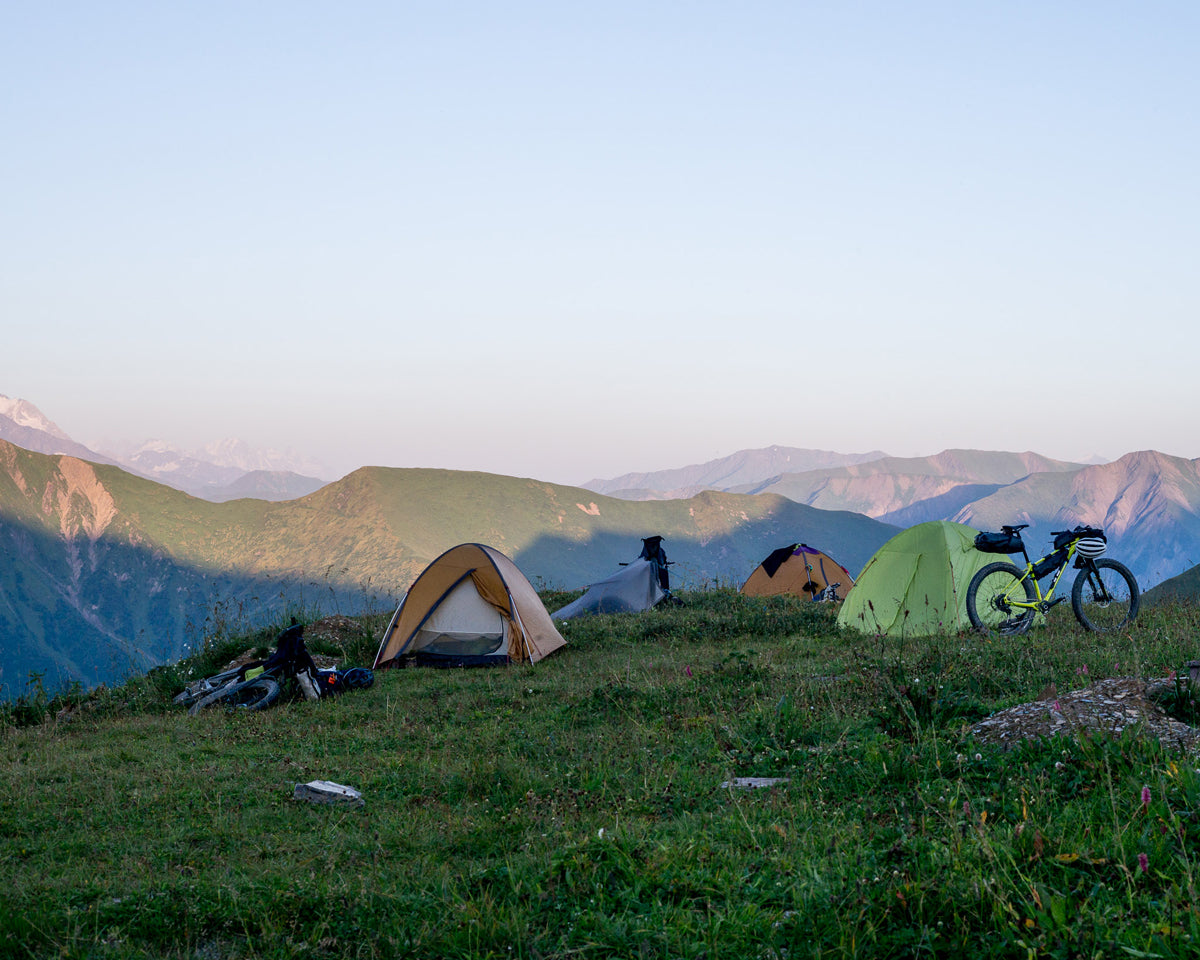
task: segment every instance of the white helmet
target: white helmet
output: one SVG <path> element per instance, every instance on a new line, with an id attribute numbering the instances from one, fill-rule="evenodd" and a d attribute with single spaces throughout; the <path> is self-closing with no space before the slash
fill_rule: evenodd
<path id="1" fill-rule="evenodd" d="M 1078 540 L 1076 546 L 1076 553 L 1081 556 L 1094 559 L 1102 555 L 1106 552 L 1106 540 L 1096 537 L 1085 537 Z"/>

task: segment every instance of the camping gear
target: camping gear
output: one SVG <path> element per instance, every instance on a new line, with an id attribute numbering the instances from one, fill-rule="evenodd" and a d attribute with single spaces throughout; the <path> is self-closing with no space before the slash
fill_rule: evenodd
<path id="1" fill-rule="evenodd" d="M 603 580 L 590 584 L 583 595 L 571 603 L 557 610 L 551 615 L 553 620 L 562 621 L 585 615 L 644 611 L 671 597 L 669 585 L 668 561 L 662 546 L 662 536 L 643 538 L 643 548 L 637 560 L 621 565 L 622 569 Z"/>
<path id="2" fill-rule="evenodd" d="M 838 624 L 870 634 L 880 633 L 892 636 L 921 636 L 955 632 L 969 627 L 966 605 L 967 588 L 975 573 L 991 561 L 991 555 L 975 549 L 976 530 L 947 520 L 919 524 L 903 531 L 879 548 L 862 570 L 839 613 Z"/>
<path id="3" fill-rule="evenodd" d="M 373 682 L 373 673 L 362 668 L 354 668 L 347 671 L 319 670 L 303 640 L 304 626 L 293 619 L 291 625 L 277 636 L 275 649 L 266 659 L 252 661 L 191 684 L 173 699 L 176 704 L 188 706 L 190 716 L 214 705 L 255 711 L 267 708 L 277 700 L 286 681 L 292 679 L 307 700 L 315 700 L 350 689 L 368 688 Z"/>
<path id="4" fill-rule="evenodd" d="M 494 548 L 473 542 L 452 547 L 431 563 L 409 588 L 384 633 L 373 668 L 398 667 L 404 657 L 432 666 L 485 666 L 538 661 L 565 644 L 533 587 L 513 562 Z"/>
<path id="5" fill-rule="evenodd" d="M 658 577 L 659 585 L 666 595 L 670 596 L 670 588 L 668 567 L 671 565 L 662 546 L 663 537 L 657 535 L 642 539 L 643 547 L 638 559 L 645 559 L 654 565 Z"/>
<path id="6" fill-rule="evenodd" d="M 746 596 L 767 596 L 781 594 L 789 594 L 812 600 L 842 600 L 855 581 L 846 568 L 821 551 L 801 542 L 772 551 L 752 573 L 739 591 Z"/>
<path id="7" fill-rule="evenodd" d="M 977 550 L 987 553 L 1000 554 L 1010 554 L 1024 552 L 1024 544 L 1019 528 L 1006 527 L 1000 532 L 981 532 L 975 537 L 974 544 Z"/>

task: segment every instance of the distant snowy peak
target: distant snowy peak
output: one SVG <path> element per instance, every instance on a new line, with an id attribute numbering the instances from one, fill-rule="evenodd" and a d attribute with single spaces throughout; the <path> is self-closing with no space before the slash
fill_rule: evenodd
<path id="1" fill-rule="evenodd" d="M 6 417 L 17 425 L 44 433 L 63 441 L 69 441 L 70 437 L 55 424 L 46 417 L 36 406 L 22 399 L 16 399 L 0 394 L 0 415 Z"/>
<path id="2" fill-rule="evenodd" d="M 252 472 L 286 472 L 316 477 L 325 472 L 322 465 L 291 450 L 283 451 L 255 448 L 243 440 L 234 437 L 207 443 L 200 449 L 188 450 L 160 439 L 149 439 L 124 453 L 118 458 L 123 462 L 143 472 L 150 471 L 157 475 L 168 473 L 191 473 L 208 474 L 207 480 L 212 483 L 212 477 L 221 476 L 221 483 L 228 482 L 228 478 Z"/>
<path id="3" fill-rule="evenodd" d="M 262 471 L 285 471 L 317 476 L 326 472 L 322 465 L 290 449 L 282 451 L 271 448 L 255 448 L 243 440 L 236 438 L 227 438 L 204 445 L 203 450 L 194 452 L 192 456 L 220 466 L 237 468 L 245 472 Z"/>

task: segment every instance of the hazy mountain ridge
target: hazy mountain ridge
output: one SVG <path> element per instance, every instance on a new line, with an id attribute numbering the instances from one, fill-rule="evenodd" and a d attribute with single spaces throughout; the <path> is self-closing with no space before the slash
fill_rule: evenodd
<path id="1" fill-rule="evenodd" d="M 138 475 L 161 482 L 195 496 L 215 502 L 245 497 L 273 500 L 293 499 L 311 492 L 327 482 L 300 471 L 320 472 L 320 466 L 292 451 L 257 450 L 240 440 L 231 438 L 208 444 L 202 450 L 188 453 L 163 440 L 150 440 L 141 444 L 102 451 L 92 449 L 73 440 L 34 405 L 26 401 L 0 395 L 0 437 L 25 449 L 48 454 L 65 454 L 95 463 L 118 464 Z"/>
<path id="2" fill-rule="evenodd" d="M 594 479 L 582 484 L 584 488 L 608 495 L 620 495 L 626 499 L 667 499 L 679 496 L 692 496 L 704 489 L 732 490 L 739 485 L 750 484 L 790 471 L 795 472 L 854 464 L 886 457 L 881 451 L 849 455 L 826 451 L 773 445 L 763 449 L 746 449 L 716 460 L 673 469 L 642 473 L 628 473 L 612 479 Z"/>
<path id="3" fill-rule="evenodd" d="M 72 440 L 38 411 L 36 407 L 24 401 L 14 400 L 0 395 L 0 440 L 4 440 L 26 449 L 47 454 L 63 454 L 75 456 L 95 462 L 112 463 L 112 459 Z"/>
<path id="4" fill-rule="evenodd" d="M 444 470 L 363 468 L 298 500 L 279 502 L 249 499 L 213 504 L 111 466 L 64 456 L 43 455 L 0 441 L 0 544 L 10 562 L 0 567 L 0 632 L 9 639 L 0 679 L 8 695 L 19 691 L 30 670 L 46 671 L 51 682 L 74 677 L 91 684 L 176 657 L 223 617 L 260 621 L 319 602 L 327 613 L 391 608 L 427 562 L 458 542 L 487 542 L 508 554 L 535 583 L 574 588 L 601 578 L 638 554 L 643 536 L 663 535 L 677 584 L 739 583 L 770 550 L 799 538 L 818 543 L 855 572 L 897 529 L 859 515 L 819 511 L 780 497 L 707 492 L 691 500 L 638 503 L 535 480 Z"/>
<path id="5" fill-rule="evenodd" d="M 270 451 L 254 452 L 240 441 L 229 440 L 217 445 L 210 445 L 206 450 L 227 451 L 221 460 L 202 459 L 162 441 L 150 441 L 118 460 L 120 464 L 138 474 L 212 502 L 221 502 L 242 497 L 253 497 L 266 500 L 289 500 L 311 493 L 325 484 L 324 480 L 269 466 L 282 462 L 294 462 L 294 458 L 275 454 Z"/>

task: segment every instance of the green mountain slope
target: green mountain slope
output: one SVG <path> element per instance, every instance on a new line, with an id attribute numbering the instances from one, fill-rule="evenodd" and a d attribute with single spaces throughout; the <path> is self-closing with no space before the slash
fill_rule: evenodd
<path id="1" fill-rule="evenodd" d="M 496 475 L 441 470 L 364 468 L 301 499 L 279 502 L 246 499 L 214 504 L 106 465 L 60 456 L 41 455 L 0 441 L 0 541 L 7 561 L 0 570 L 0 624 L 6 656 L 0 668 L 0 684 L 8 695 L 21 688 L 30 671 L 45 671 L 51 683 L 76 678 L 89 685 L 172 659 L 227 619 L 253 625 L 288 609 L 348 612 L 391 607 L 429 561 L 460 541 L 484 541 L 511 556 L 535 584 L 574 589 L 601 578 L 638 554 L 643 536 L 663 535 L 676 581 L 685 586 L 740 582 L 771 549 L 800 539 L 820 546 L 855 573 L 897 529 L 861 515 L 818 510 L 780 497 L 707 492 L 691 499 L 640 503 L 614 499 L 576 488 Z"/>
<path id="2" fill-rule="evenodd" d="M 1176 576 L 1164 581 L 1151 589 L 1143 597 L 1143 603 L 1152 604 L 1168 601 L 1183 601 L 1194 603 L 1200 598 L 1200 565 L 1193 566 Z"/>

